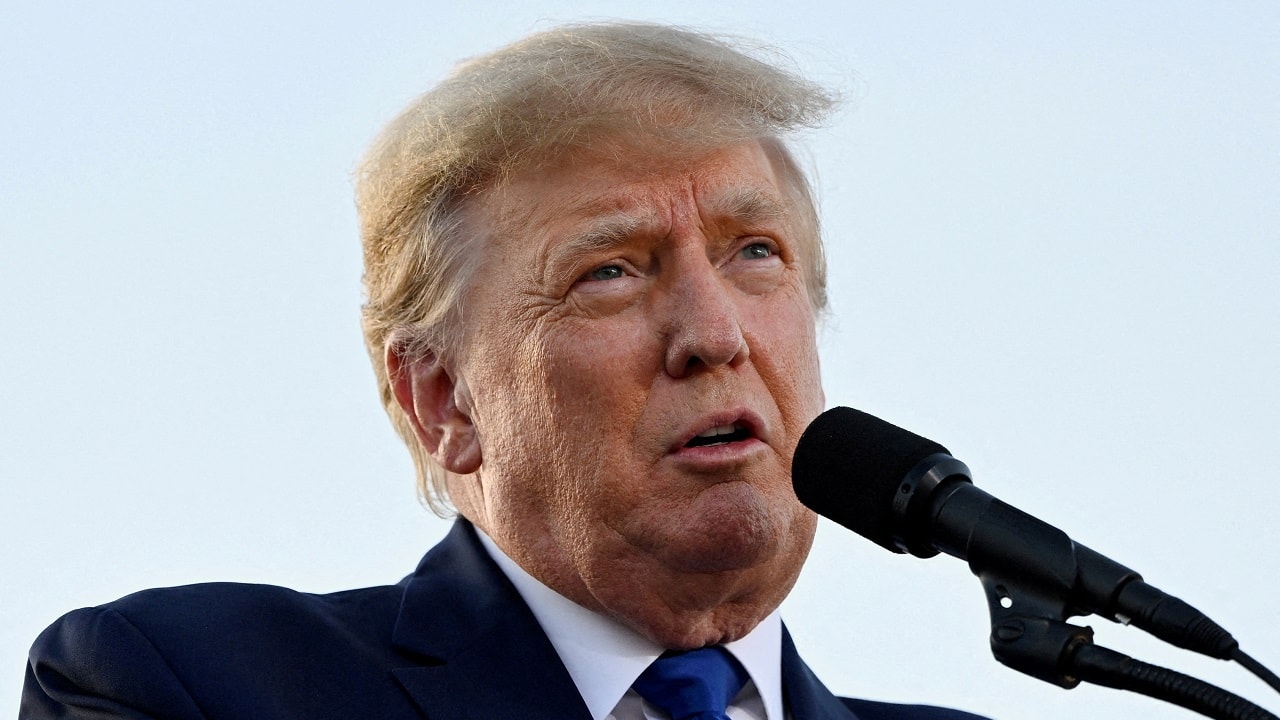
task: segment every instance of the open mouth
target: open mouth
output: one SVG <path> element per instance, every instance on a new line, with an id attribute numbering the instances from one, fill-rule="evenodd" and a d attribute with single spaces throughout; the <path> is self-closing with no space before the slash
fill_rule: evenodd
<path id="1" fill-rule="evenodd" d="M 736 423 L 729 425 L 724 425 L 711 428 L 696 436 L 685 444 L 685 448 L 692 448 L 718 445 L 741 441 L 752 437 L 752 432 L 742 424 Z"/>

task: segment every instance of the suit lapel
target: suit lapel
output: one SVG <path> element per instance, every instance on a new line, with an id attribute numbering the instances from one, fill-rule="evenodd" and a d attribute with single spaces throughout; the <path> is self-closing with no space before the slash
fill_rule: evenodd
<path id="1" fill-rule="evenodd" d="M 857 720 L 857 716 L 837 697 L 826 688 L 800 658 L 789 632 L 783 627 L 782 665 L 783 687 L 785 704 L 789 710 L 791 720 Z"/>
<path id="2" fill-rule="evenodd" d="M 517 717 L 527 720 L 590 720 L 589 712 L 553 647 L 520 596 L 484 550 L 469 523 L 460 519 L 444 540 L 427 554 L 413 575 L 404 581 L 405 591 L 392 643 L 417 662 L 392 672 L 428 720 L 487 720 Z M 783 695 L 792 720 L 857 720 L 857 716 L 832 694 L 801 660 L 790 636 L 784 627 L 782 654 Z"/>
<path id="3" fill-rule="evenodd" d="M 459 520 L 444 541 L 431 550 L 406 583 L 405 594 L 392 641 L 402 651 L 415 656 L 419 664 L 394 670 L 393 674 L 429 720 L 484 720 L 513 717 L 535 720 L 590 720 L 589 713 L 566 669 L 524 601 L 484 550 L 469 523 Z"/>

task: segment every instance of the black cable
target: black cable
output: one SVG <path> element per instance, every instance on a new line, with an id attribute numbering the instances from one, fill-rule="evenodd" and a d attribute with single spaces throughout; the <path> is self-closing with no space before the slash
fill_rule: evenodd
<path id="1" fill-rule="evenodd" d="M 1231 654 L 1231 658 L 1237 662 L 1278 692 L 1280 692 L 1280 676 L 1268 669 L 1255 659 L 1245 653 L 1237 647 Z"/>
<path id="2" fill-rule="evenodd" d="M 1069 660 L 1070 673 L 1081 680 L 1117 689 L 1132 691 L 1169 702 L 1218 720 L 1280 720 L 1277 716 L 1243 698 L 1208 683 L 1172 670 L 1142 662 L 1106 648 L 1088 643 L 1077 645 Z"/>

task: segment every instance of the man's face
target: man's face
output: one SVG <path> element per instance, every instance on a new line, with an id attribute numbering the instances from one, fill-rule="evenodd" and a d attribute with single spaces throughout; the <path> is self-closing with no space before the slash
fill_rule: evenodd
<path id="1" fill-rule="evenodd" d="M 583 154 L 520 175 L 480 197 L 467 214 L 464 229 L 482 233 L 484 258 L 464 299 L 464 340 L 452 372 L 479 446 L 480 469 L 449 486 L 458 507 L 530 573 L 579 604 L 609 613 L 670 648 L 727 641 L 743 635 L 787 595 L 811 545 L 816 520 L 791 491 L 789 466 L 798 437 L 823 404 L 814 328 L 795 213 L 770 153 L 756 141 L 685 159 L 655 157 L 634 149 Z"/>

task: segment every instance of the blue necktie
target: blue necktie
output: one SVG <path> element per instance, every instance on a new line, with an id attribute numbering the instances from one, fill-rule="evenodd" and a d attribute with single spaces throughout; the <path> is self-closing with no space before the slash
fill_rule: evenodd
<path id="1" fill-rule="evenodd" d="M 749 676 L 737 659 L 721 647 L 707 647 L 691 651 L 666 653 L 650 665 L 633 684 L 633 688 L 647 701 L 668 713 L 673 720 L 729 720 L 726 711 L 727 706 L 745 684 Z"/>

